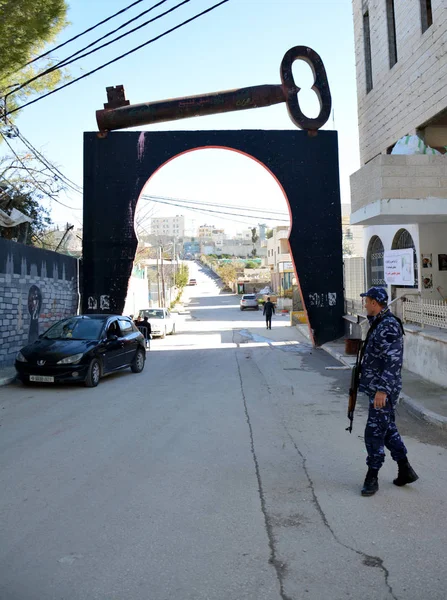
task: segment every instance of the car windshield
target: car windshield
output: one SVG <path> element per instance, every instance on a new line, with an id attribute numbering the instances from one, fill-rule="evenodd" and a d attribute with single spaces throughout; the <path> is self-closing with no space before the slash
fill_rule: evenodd
<path id="1" fill-rule="evenodd" d="M 164 319 L 164 311 L 161 309 L 151 309 L 147 310 L 144 310 L 140 311 L 140 316 L 144 318 L 145 316 L 149 319 Z"/>
<path id="2" fill-rule="evenodd" d="M 103 327 L 104 321 L 100 319 L 78 318 L 69 318 L 58 322 L 44 333 L 43 338 L 53 340 L 60 339 L 69 340 L 67 339 L 86 340 L 96 340 L 100 339 L 100 334 Z"/>

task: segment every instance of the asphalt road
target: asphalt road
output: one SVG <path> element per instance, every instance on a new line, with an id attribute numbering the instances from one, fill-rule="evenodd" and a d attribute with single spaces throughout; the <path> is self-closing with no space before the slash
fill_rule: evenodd
<path id="1" fill-rule="evenodd" d="M 363 400 L 357 413 L 352 436 L 345 431 L 347 373 L 325 368 L 337 364 L 321 350 L 313 350 L 282 315 L 274 318 L 272 331 L 266 331 L 261 312 L 240 312 L 236 295 L 223 294 L 206 272 L 193 265 L 191 274 L 200 284 L 186 290 L 186 314 L 178 316 L 177 335 L 153 342 L 143 374 L 128 371 L 105 378 L 96 389 L 66 386 L 25 388 L 18 384 L 0 389 L 0 600 L 319 600 L 323 599 L 402 600 L 446 600 L 446 526 L 447 458 L 445 435 L 400 414 L 411 461 L 421 478 L 415 485 L 397 489 L 392 483 L 396 467 L 389 458 L 381 472 L 379 494 L 363 499 L 359 493 L 366 469 L 362 435 L 366 413 Z"/>

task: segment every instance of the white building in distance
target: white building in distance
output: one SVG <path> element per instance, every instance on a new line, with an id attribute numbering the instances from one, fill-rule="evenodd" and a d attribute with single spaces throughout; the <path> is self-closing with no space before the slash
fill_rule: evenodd
<path id="1" fill-rule="evenodd" d="M 172 237 L 183 238 L 185 234 L 185 217 L 182 215 L 177 215 L 174 217 L 155 217 L 151 219 L 151 234 L 157 236 L 168 236 Z"/>

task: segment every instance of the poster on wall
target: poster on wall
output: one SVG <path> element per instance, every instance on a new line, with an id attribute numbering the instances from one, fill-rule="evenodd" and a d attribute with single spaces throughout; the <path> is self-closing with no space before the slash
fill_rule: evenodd
<path id="1" fill-rule="evenodd" d="M 432 268 L 432 254 L 423 254 L 422 257 L 422 268 Z"/>
<path id="2" fill-rule="evenodd" d="M 447 271 L 447 254 L 438 254 L 438 262 L 439 270 L 442 271 Z"/>
<path id="3" fill-rule="evenodd" d="M 415 282 L 414 273 L 414 249 L 410 248 L 411 249 L 406 249 L 385 251 L 384 256 L 384 268 L 385 282 L 390 285 L 414 286 Z"/>
<path id="4" fill-rule="evenodd" d="M 428 274 L 430 275 L 424 275 L 423 278 L 423 288 L 426 289 L 432 289 L 433 287 L 433 279 L 432 274 Z"/>

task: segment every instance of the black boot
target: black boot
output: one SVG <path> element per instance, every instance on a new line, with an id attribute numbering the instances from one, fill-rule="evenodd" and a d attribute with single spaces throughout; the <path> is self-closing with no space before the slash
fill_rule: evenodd
<path id="1" fill-rule="evenodd" d="M 362 496 L 371 496 L 375 494 L 379 489 L 378 478 L 378 470 L 376 469 L 368 468 L 368 471 L 364 483 L 363 487 L 361 491 Z"/>
<path id="2" fill-rule="evenodd" d="M 392 481 L 397 486 L 403 486 L 407 484 L 415 482 L 419 478 L 418 476 L 409 463 L 407 458 L 398 461 L 398 477 Z"/>

